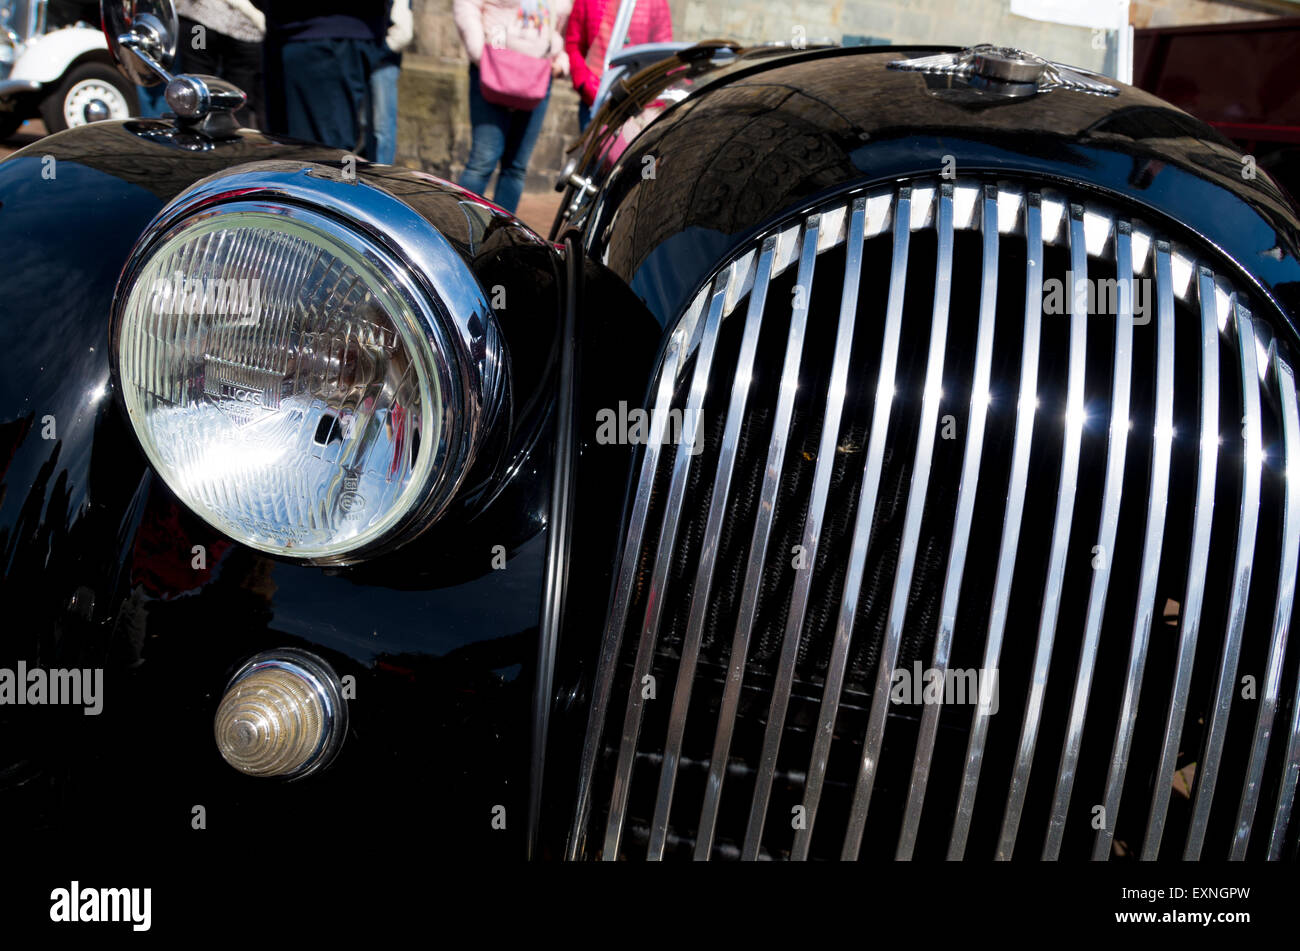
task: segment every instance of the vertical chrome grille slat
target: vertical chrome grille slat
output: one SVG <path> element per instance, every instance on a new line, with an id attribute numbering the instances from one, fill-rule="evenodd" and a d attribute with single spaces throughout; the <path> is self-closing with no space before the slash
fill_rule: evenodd
<path id="1" fill-rule="evenodd" d="M 1275 354 L 1283 420 L 1284 451 L 1285 509 L 1283 536 L 1288 547 L 1283 558 L 1284 570 L 1279 588 L 1275 622 L 1279 617 L 1284 625 L 1289 617 L 1295 592 L 1297 568 L 1297 538 L 1300 534 L 1300 487 L 1296 483 L 1300 476 L 1300 424 L 1297 420 L 1297 396 L 1293 370 Z M 1300 678 L 1297 678 L 1296 696 L 1292 705 L 1292 717 L 1268 849 L 1268 860 L 1275 861 L 1281 858 L 1300 773 Z M 1257 734 L 1256 749 L 1261 745 Z M 1240 831 L 1241 816 L 1237 824 Z M 1282 648 L 1276 652 L 1281 656 Z"/>
<path id="2" fill-rule="evenodd" d="M 728 671 L 710 763 L 695 850 L 696 860 L 707 859 L 711 851 L 721 793 L 740 696 L 749 644 L 757 610 L 757 601 L 782 473 L 802 354 L 803 332 L 795 319 L 797 309 L 792 316 L 779 387 L 777 405 L 768 450 L 736 629 L 732 644 Z M 810 243 L 805 235 L 805 249 L 814 255 L 817 243 L 815 233 Z M 816 232 L 815 221 L 808 225 Z M 808 295 L 805 291 L 805 315 Z"/>
<path id="3" fill-rule="evenodd" d="M 1069 208 L 1069 245 L 1073 285 L 1069 290 L 1070 329 L 1065 438 L 1063 449 L 1051 546 L 1028 698 L 996 856 L 1000 860 L 1010 859 L 1015 843 L 1034 757 L 1065 573 L 1065 560 L 1071 533 L 1083 428 L 1087 309 L 1086 303 L 1080 314 L 1079 289 L 1087 279 L 1087 254 L 1081 205 L 1071 204 Z"/>
<path id="4" fill-rule="evenodd" d="M 1011 584 L 1015 567 L 1028 481 L 1028 472 L 1037 404 L 1037 382 L 1042 319 L 1044 254 L 1043 247 L 1041 197 L 1036 193 L 1028 193 L 1025 200 L 1026 281 L 1023 343 L 1012 458 L 994 588 L 982 667 L 987 672 L 998 668 L 1008 612 Z M 991 713 L 980 704 L 973 715 L 958 803 L 947 858 L 951 860 L 963 858 L 971 824 Z"/>
<path id="5" fill-rule="evenodd" d="M 1296 697 L 1292 707 L 1292 718 L 1283 769 L 1270 837 L 1268 855 L 1270 862 L 1281 859 L 1300 775 L 1300 684 L 1298 684 Z"/>
<path id="6" fill-rule="evenodd" d="M 1129 415 L 1133 352 L 1133 294 L 1131 260 L 1131 230 L 1126 221 L 1114 224 L 1115 255 L 1120 284 L 1115 334 L 1107 457 L 1102 504 L 1082 641 L 1071 702 L 1042 858 L 1055 861 L 1059 856 L 1079 757 L 1102 624 L 1104 617 L 1117 536 L 1130 422 Z M 1095 564 L 1099 553 L 1102 564 Z"/>
<path id="7" fill-rule="evenodd" d="M 729 497 L 732 475 L 745 415 L 765 303 L 776 247 L 776 237 L 770 236 L 763 243 L 746 316 L 736 375 L 733 383 L 718 463 L 718 472 L 713 487 L 695 582 L 691 607 L 674 694 L 654 816 L 652 820 L 648 856 L 654 860 L 662 857 L 667 837 L 669 816 L 686 721 L 724 518 Z"/>
<path id="8" fill-rule="evenodd" d="M 679 429 L 670 482 L 665 501 L 657 554 L 646 600 L 645 616 L 633 670 L 632 687 L 629 691 L 602 856 L 608 861 L 617 859 L 642 716 L 642 683 L 651 666 L 674 548 L 691 464 L 695 439 L 700 438 L 697 430 L 727 292 L 728 272 L 724 272 L 715 284 L 702 330 L 683 419 Z M 663 439 L 668 415 L 666 404 L 656 405 L 651 439 Z"/>
<path id="9" fill-rule="evenodd" d="M 884 642 L 879 659 L 866 732 L 844 845 L 844 858 L 856 857 L 863 835 L 887 722 L 889 690 L 901 640 L 927 495 L 942 391 L 953 264 L 953 186 L 948 182 L 940 186 L 936 216 L 938 246 L 931 328 L 920 420 L 909 489 L 903 534 L 894 578 Z"/>
<path id="10" fill-rule="evenodd" d="M 1147 500 L 1146 524 L 1132 637 L 1121 703 L 1103 797 L 1103 823 L 1094 840 L 1093 860 L 1104 860 L 1111 850 L 1135 724 L 1150 635 L 1154 619 L 1154 604 L 1163 548 L 1163 537 L 1167 513 L 1173 432 L 1174 357 L 1175 329 L 1173 300 L 1167 267 L 1160 264 L 1158 257 L 1157 298 L 1155 416 Z M 1117 249 L 1117 268 L 1131 280 L 1132 266 L 1130 241 L 1125 239 L 1125 247 Z"/>
<path id="11" fill-rule="evenodd" d="M 853 204 L 847 239 L 845 278 L 832 363 L 832 373 L 827 395 L 825 417 L 819 447 L 808 519 L 809 526 L 821 524 L 828 494 L 848 379 L 857 312 L 866 218 L 866 200 L 860 197 Z M 810 770 L 805 794 L 806 826 L 796 832 L 791 858 L 798 860 L 806 858 L 809 839 L 814 821 L 822 776 Z M 814 552 L 809 550 L 804 554 L 809 563 L 804 572 L 811 579 Z M 795 599 L 806 604 L 807 588 Z"/>
<path id="12" fill-rule="evenodd" d="M 1188 574 L 1182 607 L 1178 648 L 1169 707 L 1142 850 L 1142 859 L 1149 862 L 1157 858 L 1163 833 L 1186 713 L 1200 625 L 1208 567 L 1219 449 L 1219 337 L 1215 282 L 1209 269 L 1201 269 L 1198 285 L 1201 321 L 1200 422 L 1197 483 Z M 1157 292 L 1161 302 L 1168 296 L 1172 304 L 1172 288 L 1160 285 L 1159 274 L 1169 272 L 1168 245 L 1157 249 Z"/>
<path id="13" fill-rule="evenodd" d="M 1191 861 L 1199 858 L 1211 809 L 1229 716 L 1246 617 L 1259 512 L 1262 462 L 1262 437 L 1259 375 L 1257 365 L 1256 341 L 1250 312 L 1239 299 L 1234 303 L 1233 322 L 1238 344 L 1244 413 L 1243 434 L 1244 439 L 1242 492 L 1227 630 L 1206 731 L 1204 753 L 1196 771 L 1192 819 L 1184 849 L 1184 858 Z"/>
<path id="14" fill-rule="evenodd" d="M 824 685 L 805 793 L 806 829 L 796 831 L 794 850 L 799 857 L 806 856 L 821 795 L 848 657 L 870 535 L 870 528 L 878 494 L 894 395 L 902 322 L 907 263 L 910 243 L 911 189 L 900 188 L 893 210 L 893 243 L 889 288 L 881 349 L 881 359 L 869 432 L 863 480 L 860 487 L 849 558 Z"/>
<path id="15" fill-rule="evenodd" d="M 651 501 L 667 414 L 652 412 L 650 437 L 645 447 L 628 524 L 626 541 L 621 553 L 607 626 L 604 633 L 589 713 L 585 741 L 579 767 L 579 780 L 574 822 L 568 839 L 567 858 L 573 860 L 583 853 L 590 808 L 595 766 L 604 732 L 604 724 L 631 599 L 637 563 Z M 673 367 L 681 357 L 689 341 L 684 328 L 680 327 L 671 336 L 663 358 L 664 367 Z M 663 371 L 657 385 L 654 408 L 669 407 L 672 397 L 675 373 Z"/>
<path id="16" fill-rule="evenodd" d="M 797 573 L 783 638 L 756 781 L 741 857 L 752 860 L 758 857 L 768 800 L 793 679 L 799 638 L 808 598 L 812 568 L 820 535 L 820 529 L 834 456 L 833 452 L 819 454 L 815 469 L 813 497 L 810 503 L 802 541 L 810 567 Z M 803 307 L 796 311 L 790 327 L 790 347 L 802 347 L 805 339 L 808 308 L 812 295 L 817 243 L 817 220 L 810 219 L 797 277 L 797 290 L 802 290 Z"/>
<path id="17" fill-rule="evenodd" d="M 1282 532 L 1283 545 L 1264 685 L 1252 740 L 1252 750 L 1236 821 L 1236 827 L 1230 853 L 1231 860 L 1245 859 L 1258 802 L 1278 701 L 1296 584 L 1297 562 L 1300 557 L 1300 491 L 1294 483 L 1300 443 L 1300 423 L 1297 419 L 1296 389 L 1293 371 L 1275 347 L 1271 354 L 1272 374 L 1277 383 L 1282 429 L 1282 474 L 1284 489 Z"/>
<path id="18" fill-rule="evenodd" d="M 936 637 L 931 668 L 942 673 L 947 670 L 970 534 L 982 455 L 986 420 L 989 405 L 992 356 L 997 307 L 999 248 L 997 189 L 991 185 L 984 188 L 981 217 L 983 247 L 980 310 L 969 413 L 968 439 L 964 451 L 949 559 L 942 595 L 939 626 Z M 897 859 L 910 859 L 914 851 L 942 707 L 941 703 L 929 703 L 924 706 L 909 788 L 908 800 L 896 852 Z"/>

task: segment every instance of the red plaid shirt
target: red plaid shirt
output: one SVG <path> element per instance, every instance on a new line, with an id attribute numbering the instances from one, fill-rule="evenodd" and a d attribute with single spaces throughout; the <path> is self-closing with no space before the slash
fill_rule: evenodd
<path id="1" fill-rule="evenodd" d="M 615 0 L 576 0 L 568 21 L 565 39 L 573 84 L 586 104 L 592 105 L 599 87 L 603 65 L 619 3 Z M 671 14 L 666 0 L 638 0 L 630 21 L 626 45 L 667 42 L 672 40 Z"/>

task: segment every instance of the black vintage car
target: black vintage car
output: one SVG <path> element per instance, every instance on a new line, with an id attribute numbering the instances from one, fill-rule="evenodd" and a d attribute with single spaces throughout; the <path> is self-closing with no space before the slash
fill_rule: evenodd
<path id="1" fill-rule="evenodd" d="M 1300 350 L 1300 221 L 1280 189 L 1212 129 L 1147 93 L 1010 48 L 739 47 L 723 41 L 692 45 L 618 79 L 564 172 L 565 203 L 548 239 L 479 197 L 429 175 L 234 126 L 239 92 L 209 77 L 170 77 L 171 118 L 100 123 L 42 139 L 0 164 L 0 242 L 6 261 L 0 322 L 0 617 L 0 818 L 36 833 L 125 829 L 137 843 L 274 828 L 285 842 L 386 835 L 439 858 L 1295 858 L 1300 740 L 1294 600 L 1300 531 L 1300 418 L 1293 361 Z M 105 4 L 105 21 L 120 61 L 136 81 L 158 81 L 176 37 L 166 4 Z"/>

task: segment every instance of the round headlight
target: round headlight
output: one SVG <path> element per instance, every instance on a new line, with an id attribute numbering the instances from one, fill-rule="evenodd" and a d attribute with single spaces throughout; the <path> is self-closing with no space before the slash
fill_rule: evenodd
<path id="1" fill-rule="evenodd" d="M 217 529 L 256 549 L 292 557 L 339 564 L 426 526 L 443 509 L 471 460 L 499 359 L 487 306 L 471 275 L 455 289 L 461 314 L 453 315 L 418 265 L 401 259 L 353 221 L 339 220 L 335 204 L 315 209 L 249 188 L 248 175 L 221 177 L 226 191 L 214 198 L 210 184 L 165 210 L 134 256 L 119 293 L 113 333 L 121 390 L 131 422 L 152 465 L 183 502 Z M 350 182 L 348 198 L 361 194 L 415 213 L 376 189 Z M 448 249 L 440 266 L 468 270 Z M 394 228 L 405 223 L 397 208 L 385 208 Z M 306 172 L 299 166 L 286 180 L 301 184 Z M 316 193 L 328 179 L 314 179 L 307 189 Z M 423 222 L 426 243 L 437 234 Z M 288 173 L 263 170 L 276 179 Z"/>

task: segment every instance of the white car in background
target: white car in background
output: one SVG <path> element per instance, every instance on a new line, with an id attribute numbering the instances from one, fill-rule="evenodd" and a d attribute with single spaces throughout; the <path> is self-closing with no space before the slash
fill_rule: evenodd
<path id="1" fill-rule="evenodd" d="M 116 68 L 99 23 L 98 4 L 52 0 L 0 0 L 0 140 L 10 137 L 27 118 L 41 117 L 50 133 L 104 119 L 123 119 L 139 113 L 136 90 Z"/>

